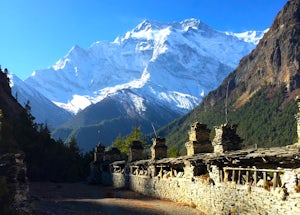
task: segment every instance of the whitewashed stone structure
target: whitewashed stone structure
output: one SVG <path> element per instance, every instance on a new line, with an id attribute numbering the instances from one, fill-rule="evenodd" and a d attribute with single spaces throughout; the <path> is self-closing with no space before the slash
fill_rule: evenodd
<path id="1" fill-rule="evenodd" d="M 237 150 L 241 149 L 241 147 L 242 139 L 236 134 L 236 130 L 237 126 L 235 125 L 231 125 L 227 123 L 220 126 L 215 126 L 215 136 L 212 142 L 212 144 L 214 148 L 214 153 L 223 153 L 227 151 Z"/>
<path id="2" fill-rule="evenodd" d="M 167 146 L 165 144 L 166 141 L 165 138 L 156 137 L 158 138 L 152 138 L 153 143 L 151 147 L 151 154 L 152 160 L 161 159 L 167 157 Z"/>
<path id="3" fill-rule="evenodd" d="M 130 146 L 129 148 L 128 157 L 128 161 L 130 162 L 138 160 L 142 160 L 144 157 L 143 150 L 143 146 L 141 141 L 135 140 L 137 141 L 132 141 Z"/>
<path id="4" fill-rule="evenodd" d="M 300 149 L 294 145 L 289 147 L 261 148 L 254 148 L 241 150 L 241 140 L 235 133 L 237 127 L 226 124 L 216 127 L 216 134 L 212 144 L 215 149 L 210 152 L 199 152 L 197 147 L 193 148 L 192 144 L 201 142 L 199 124 L 195 123 L 191 128 L 189 142 L 185 145 L 192 148 L 188 155 L 175 158 L 166 158 L 165 138 L 157 138 L 153 140 L 152 150 L 152 158 L 145 160 L 134 160 L 139 157 L 133 153 L 143 154 L 138 150 L 132 150 L 130 161 L 114 161 L 116 157 L 104 155 L 102 160 L 96 160 L 99 182 L 106 185 L 110 185 L 120 188 L 125 188 L 158 198 L 166 199 L 187 204 L 197 208 L 207 214 L 221 215 L 236 214 L 242 215 L 273 214 L 285 214 L 293 215 L 300 214 Z M 296 114 L 299 137 L 300 135 L 300 114 Z M 201 140 L 207 141 L 207 136 Z M 109 156 L 113 160 L 108 160 Z M 97 159 L 101 157 L 96 155 Z"/>
<path id="5" fill-rule="evenodd" d="M 213 151 L 213 148 L 211 143 L 209 139 L 210 133 L 210 129 L 207 128 L 207 125 L 199 123 L 200 122 L 194 122 L 196 123 L 192 124 L 190 131 L 188 133 L 189 137 L 189 141 L 186 143 L 185 144 L 187 151 L 187 155 L 189 156 L 193 156 L 194 154 L 203 153 L 203 152 L 208 153 Z"/>

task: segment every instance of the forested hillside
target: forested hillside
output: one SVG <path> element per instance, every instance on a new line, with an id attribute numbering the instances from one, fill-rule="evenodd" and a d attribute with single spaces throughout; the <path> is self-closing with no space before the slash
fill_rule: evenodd
<path id="1" fill-rule="evenodd" d="M 3 162 L 0 167 L 0 214 L 14 214 L 14 208 L 10 208 L 13 204 L 15 193 L 18 192 L 15 185 L 19 179 L 18 177 L 13 179 L 9 178 L 14 173 L 6 171 L 17 171 L 16 167 L 12 167 L 4 158 L 11 157 L 11 154 L 25 154 L 25 162 L 27 169 L 27 175 L 29 180 L 64 181 L 76 181 L 83 180 L 87 176 L 89 164 L 91 157 L 91 153 L 83 154 L 81 153 L 74 138 L 71 139 L 67 145 L 60 141 L 56 141 L 51 138 L 47 125 L 37 124 L 34 122 L 34 118 L 31 114 L 30 104 L 27 102 L 25 109 L 12 97 L 9 85 L 9 80 L 7 76 L 8 71 L 0 69 L 0 162 Z M 20 180 L 24 180 L 25 176 L 20 176 Z"/>
<path id="2" fill-rule="evenodd" d="M 250 147 L 256 144 L 260 147 L 282 146 L 291 144 L 295 142 L 297 137 L 296 128 L 296 120 L 294 116 L 298 110 L 296 103 L 293 99 L 299 90 L 296 91 L 291 94 L 287 93 L 284 87 L 279 87 L 265 86 L 252 97 L 249 102 L 237 110 L 231 109 L 228 110 L 228 122 L 232 124 L 238 124 L 237 132 L 244 141 L 243 142 L 244 147 Z M 167 145 L 176 145 L 181 152 L 181 154 L 185 154 L 185 150 L 184 143 L 188 141 L 188 135 L 187 131 L 190 129 L 190 125 L 195 121 L 207 124 L 210 129 L 212 129 L 211 138 L 212 140 L 214 133 L 214 126 L 222 124 L 226 122 L 225 109 L 225 103 L 219 103 L 212 109 L 205 109 L 200 106 L 189 114 L 177 120 L 160 130 L 160 136 L 167 136 Z M 229 101 L 229 107 L 232 102 L 234 101 Z"/>

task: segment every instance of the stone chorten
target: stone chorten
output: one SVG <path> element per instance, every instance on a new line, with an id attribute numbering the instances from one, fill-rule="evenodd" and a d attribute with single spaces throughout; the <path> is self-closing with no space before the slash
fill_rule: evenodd
<path id="1" fill-rule="evenodd" d="M 118 148 L 114 147 L 113 147 L 111 148 L 110 148 L 104 152 L 104 155 L 103 160 L 106 161 L 116 161 L 121 160 L 121 154 Z"/>
<path id="2" fill-rule="evenodd" d="M 153 138 L 152 141 L 153 143 L 151 147 L 151 155 L 152 155 L 151 159 L 153 160 L 165 158 L 167 157 L 167 148 L 169 148 L 165 145 L 166 139 L 164 138 L 155 137 L 157 138 Z"/>
<path id="3" fill-rule="evenodd" d="M 135 140 L 136 141 L 132 141 L 130 146 L 129 149 L 128 156 L 128 160 L 129 162 L 133 161 L 140 160 L 144 159 L 143 149 L 144 151 L 144 149 L 141 141 Z"/>
<path id="4" fill-rule="evenodd" d="M 213 152 L 213 148 L 211 143 L 209 139 L 210 133 L 210 129 L 208 129 L 206 124 L 202 124 L 198 122 L 196 122 L 190 126 L 192 127 L 188 133 L 189 135 L 189 141 L 186 143 L 185 144 L 187 151 L 187 155 L 190 156 L 191 156 L 198 153 L 206 153 Z"/>
<path id="5" fill-rule="evenodd" d="M 236 131 L 237 125 L 231 125 L 227 123 L 220 126 L 215 126 L 215 136 L 212 142 L 212 144 L 214 148 L 214 153 L 222 153 L 226 151 L 238 150 L 242 148 L 241 147 L 242 140 L 236 133 Z"/>
<path id="6" fill-rule="evenodd" d="M 104 154 L 105 150 L 105 146 L 103 146 L 100 142 L 99 145 L 98 143 L 94 149 L 94 160 L 92 161 L 96 162 L 100 162 L 103 161 Z"/>

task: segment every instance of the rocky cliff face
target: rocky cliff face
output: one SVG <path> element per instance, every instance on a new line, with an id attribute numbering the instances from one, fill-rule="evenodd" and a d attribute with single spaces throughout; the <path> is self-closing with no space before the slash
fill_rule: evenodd
<path id="1" fill-rule="evenodd" d="M 248 55 L 241 60 L 239 66 L 226 78 L 218 89 L 210 93 L 205 99 L 202 105 L 206 107 L 210 107 L 223 100 L 226 96 L 227 86 L 229 90 L 229 96 L 236 97 L 236 101 L 233 107 L 238 108 L 245 104 L 262 86 L 269 85 L 278 86 L 284 84 L 286 87 L 288 92 L 291 92 L 300 87 L 300 0 L 290 0 L 278 14 L 271 26 L 269 30 L 260 41 L 256 48 Z"/>
<path id="2" fill-rule="evenodd" d="M 5 177 L 5 184 L 7 187 L 8 191 L 7 195 L 10 203 L 8 209 L 10 211 L 14 211 L 18 214 L 31 214 L 32 209 L 28 202 L 28 192 L 29 188 L 27 179 L 26 174 L 26 166 L 24 162 L 24 154 L 20 153 L 15 154 L 13 153 L 9 153 L 0 155 L 0 177 Z"/>

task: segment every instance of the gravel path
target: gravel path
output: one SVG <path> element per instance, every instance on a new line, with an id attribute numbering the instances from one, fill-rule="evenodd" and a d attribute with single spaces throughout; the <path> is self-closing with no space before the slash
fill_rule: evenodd
<path id="1" fill-rule="evenodd" d="M 198 210 L 185 205 L 164 200 L 160 200 L 148 197 L 131 191 L 98 185 L 89 185 L 82 183 L 61 183 L 39 182 L 30 182 L 30 194 L 33 205 L 35 209 L 35 214 L 40 215 L 89 215 L 116 215 L 120 214 L 125 215 L 151 215 L 169 215 L 205 215 Z"/>

